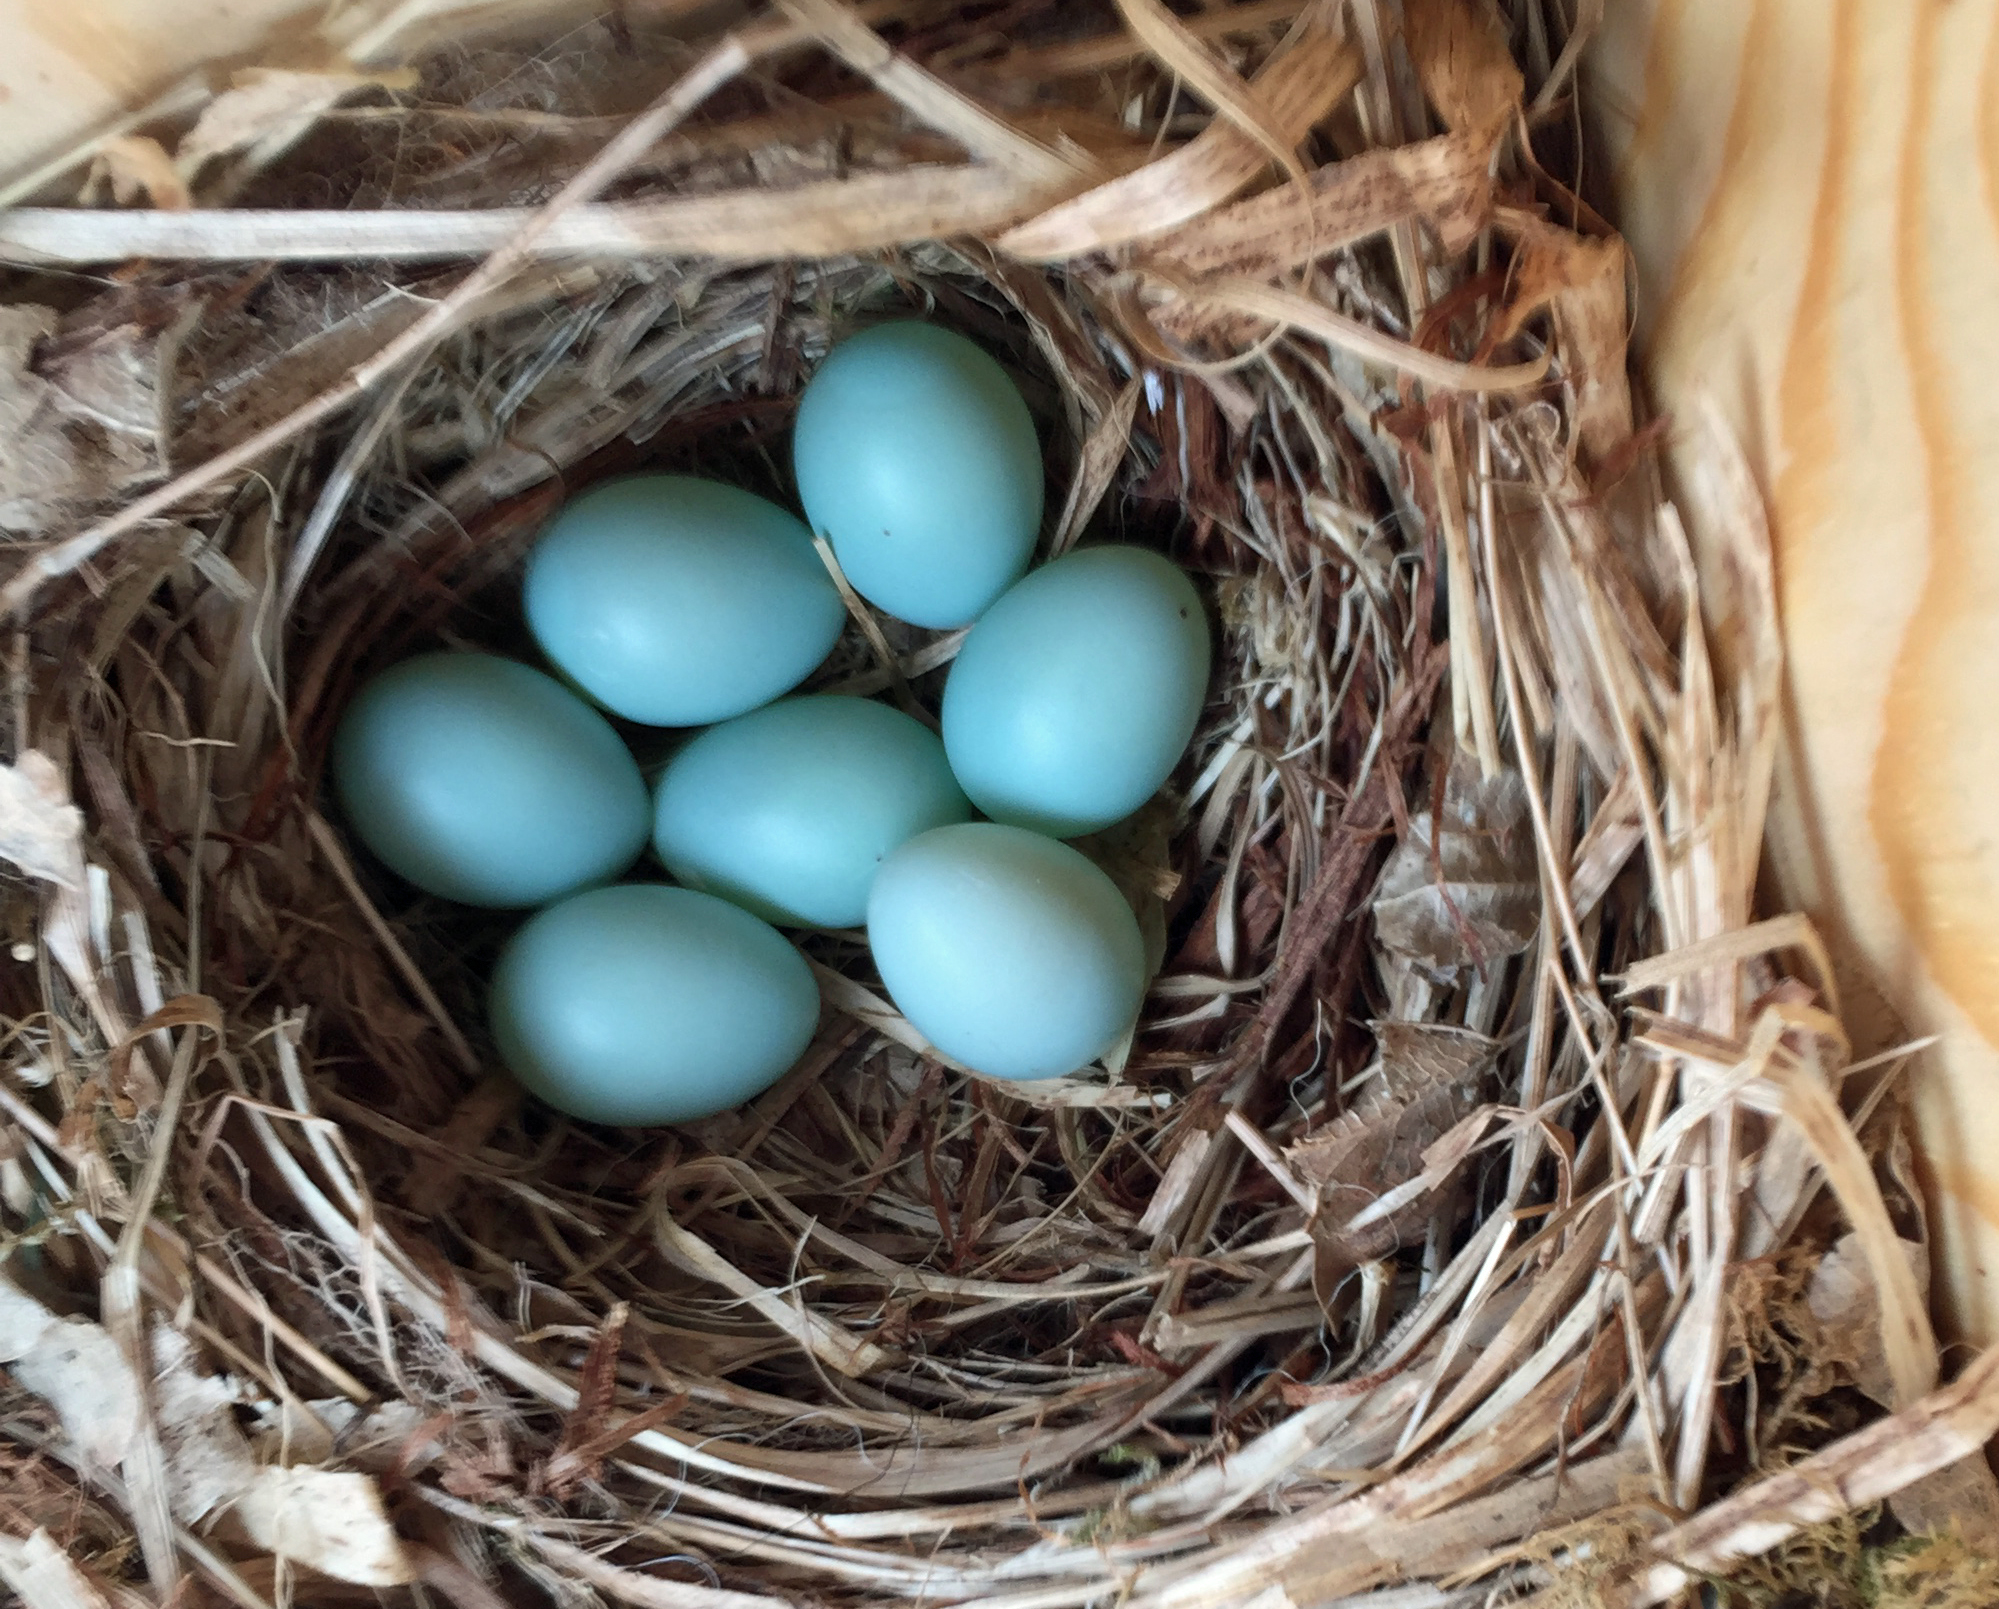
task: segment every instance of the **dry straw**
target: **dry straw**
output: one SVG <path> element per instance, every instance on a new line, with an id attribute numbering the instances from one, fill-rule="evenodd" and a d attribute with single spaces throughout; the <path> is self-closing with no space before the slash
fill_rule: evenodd
<path id="1" fill-rule="evenodd" d="M 192 86 L 13 187 L 0 223 L 8 695 L 0 850 L 11 862 L 0 1108 L 1 1575 L 32 1609 L 291 1601 L 620 1602 L 648 1609 L 913 1602 L 998 1608 L 1668 1603 L 1757 1559 L 1746 1593 L 1841 1553 L 1870 1602 L 1973 1602 L 1999 1505 L 1977 1449 L 1999 1424 L 1999 1364 L 1982 1357 L 1941 1386 L 1896 1057 L 1852 1064 L 1827 963 L 1809 927 L 1754 900 L 1780 680 L 1767 532 L 1733 445 L 1696 418 L 1718 529 L 1698 569 L 1632 414 L 1624 248 L 1572 191 L 1575 35 L 1554 0 L 1254 0 L 1237 6 L 785 0 L 770 12 L 651 3 L 520 38 L 452 39 L 422 4 L 335 17 L 277 66 Z M 883 998 L 857 934 L 809 939 L 827 1011 L 806 1060 L 750 1108 L 685 1130 L 611 1133 L 564 1124 L 493 1076 L 477 1003 L 495 925 L 411 896 L 350 855 L 318 804 L 329 723 L 359 675 L 422 642 L 520 646 L 510 575 L 563 488 L 632 465 L 695 467 L 783 495 L 783 435 L 800 376 L 844 329 L 910 311 L 966 328 L 1014 365 L 1051 441 L 1050 549 L 1107 535 L 1166 546 L 1212 588 L 1224 651 L 1206 723 L 1170 795 L 1091 847 L 1139 910 L 1161 964 L 1139 1031 L 1106 1065 L 1042 1087 L 993 1085 L 942 1064 Z M 818 681 L 930 703 L 958 641 L 869 619 Z"/>

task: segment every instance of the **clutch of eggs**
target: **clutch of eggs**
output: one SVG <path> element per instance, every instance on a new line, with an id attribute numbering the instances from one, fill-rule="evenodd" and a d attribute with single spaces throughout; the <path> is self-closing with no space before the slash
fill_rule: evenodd
<path id="1" fill-rule="evenodd" d="M 879 974 L 896 1007 L 948 1058 L 997 1079 L 1037 1079 L 1069 1073 L 1108 1052 L 1133 1026 L 1146 983 L 1146 953 L 1132 909 L 1101 869 L 1064 842 L 1123 819 L 1159 789 L 1186 750 L 1205 695 L 1211 644 L 1199 598 L 1184 574 L 1157 554 L 1126 546 L 1083 549 L 1027 573 L 1042 514 L 1043 467 L 1031 413 L 1001 366 L 965 338 L 921 323 L 882 324 L 835 347 L 801 395 L 792 454 L 807 523 L 748 491 L 682 475 L 638 475 L 593 486 L 561 508 L 528 556 L 522 600 L 529 630 L 556 675 L 486 654 L 431 653 L 389 669 L 361 689 L 335 733 L 333 783 L 350 828 L 387 868 L 426 892 L 470 905 L 535 911 L 504 945 L 490 984 L 488 1023 L 501 1058 L 531 1092 L 576 1118 L 623 1125 L 689 1121 L 748 1101 L 782 1075 L 811 1041 L 821 1004 L 811 967 L 776 928 L 865 929 Z M 972 624 L 944 685 L 941 734 L 885 702 L 835 695 L 784 697 L 827 658 L 847 613 L 811 537 L 824 535 L 852 587 L 883 612 L 937 630 Z M 702 727 L 667 759 L 652 797 L 610 717 L 645 727 Z M 676 884 L 622 883 L 648 840 Z"/>

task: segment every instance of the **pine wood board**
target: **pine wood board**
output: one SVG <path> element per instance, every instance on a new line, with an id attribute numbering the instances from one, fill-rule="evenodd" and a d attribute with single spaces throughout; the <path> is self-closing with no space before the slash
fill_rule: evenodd
<path id="1" fill-rule="evenodd" d="M 1668 451 L 1698 539 L 1716 515 L 1698 499 L 1699 418 L 1711 400 L 1744 442 L 1771 509 L 1789 661 L 1787 738 L 1767 864 L 1782 893 L 1809 911 L 1837 949 L 1863 1050 L 1908 1033 L 1944 1036 L 1915 1072 L 1926 1187 L 1931 1191 L 1944 1319 L 1956 1335 L 1985 1344 L 1999 1338 L 1999 726 L 1989 708 L 1999 669 L 1999 85 L 1999 2 L 1979 0 L 1614 0 L 1585 62 L 1584 97 L 1637 266 L 1640 347 L 1654 398 L 1676 417 Z"/>

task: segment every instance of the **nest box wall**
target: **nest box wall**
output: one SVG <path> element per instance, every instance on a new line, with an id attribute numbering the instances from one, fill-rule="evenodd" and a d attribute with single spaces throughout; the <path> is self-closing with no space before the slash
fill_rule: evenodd
<path id="1" fill-rule="evenodd" d="M 1656 402 L 1675 415 L 1670 452 L 1691 521 L 1701 522 L 1696 424 L 1711 401 L 1744 442 L 1771 512 L 1789 663 L 1787 734 L 1767 865 L 1786 897 L 1811 913 L 1840 955 L 1861 1054 L 1911 1034 L 1943 1036 L 1914 1073 L 1927 1184 L 1936 1213 L 1945 1318 L 1958 1335 L 1984 1343 L 1999 1337 L 1999 727 L 1989 710 L 1999 666 L 1999 73 L 1999 3 L 1978 0 L 1628 0 L 1611 4 L 1587 65 L 1588 118 L 1637 264 L 1641 348 Z"/>

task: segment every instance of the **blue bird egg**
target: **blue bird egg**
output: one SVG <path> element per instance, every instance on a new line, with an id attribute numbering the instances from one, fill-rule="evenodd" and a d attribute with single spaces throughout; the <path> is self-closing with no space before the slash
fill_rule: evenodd
<path id="1" fill-rule="evenodd" d="M 887 859 L 875 880 L 868 907 L 868 939 L 880 976 L 898 1010 L 946 1056 L 995 1079 L 1034 1080 L 1072 1073 L 1109 1050 L 1136 1020 L 1146 984 L 1145 946 L 1133 911 L 1110 879 L 1076 849 L 1034 832 L 988 822 L 937 828 L 910 840 Z"/>
<path id="2" fill-rule="evenodd" d="M 774 928 L 747 912 L 705 893 L 659 885 L 634 884 L 584 891 L 535 915 L 507 943 L 494 970 L 489 999 L 489 1022 L 503 1061 L 528 1090 L 570 1116 L 606 1124 L 647 1125 L 692 1121 L 739 1105 L 767 1089 L 803 1054 L 815 1030 L 821 1000 L 808 963 Z"/>
<path id="3" fill-rule="evenodd" d="M 689 741 L 665 768 L 657 789 L 654 843 L 669 871 L 682 883 L 720 895 L 774 922 L 807 927 L 853 927 L 865 921 L 869 890 L 883 858 L 918 832 L 969 818 L 970 807 L 954 779 L 938 736 L 905 713 L 869 699 L 828 695 L 786 699 L 709 729 Z"/>
<path id="4" fill-rule="evenodd" d="M 645 843 L 648 813 L 645 786 L 634 760 L 604 717 L 547 675 L 519 663 L 481 653 L 434 653 L 403 662 L 373 679 L 353 698 L 336 731 L 331 758 L 332 780 L 345 817 L 362 842 L 390 869 L 427 892 L 471 905 L 503 909 L 537 905 L 625 872 Z"/>
<path id="5" fill-rule="evenodd" d="M 947 679 L 942 710 L 943 740 L 958 781 L 976 806 L 994 820 L 1068 838 L 1097 830 L 1128 816 L 1170 776 L 1193 735 L 1204 702 L 1211 652 L 1208 626 L 1196 591 L 1184 573 L 1159 554 L 1130 546 L 1081 549 L 1039 568 L 1007 592 L 970 631 Z"/>
<path id="6" fill-rule="evenodd" d="M 793 460 L 800 496 L 810 527 L 827 537 L 850 583 L 864 598 L 892 616 L 928 628 L 956 628 L 974 619 L 1024 571 L 1033 550 L 1042 516 L 1043 469 L 1034 422 L 1018 390 L 995 359 L 961 335 L 921 322 L 878 325 L 839 344 L 804 388 L 794 429 Z"/>
<path id="7" fill-rule="evenodd" d="M 601 484 L 564 505 L 529 555 L 523 594 L 528 624 L 547 658 L 602 706 L 629 720 L 655 726 L 693 726 L 728 719 L 775 699 L 802 681 L 830 652 L 845 626 L 845 607 L 803 524 L 792 513 L 741 489 L 687 476 L 645 475 Z"/>

